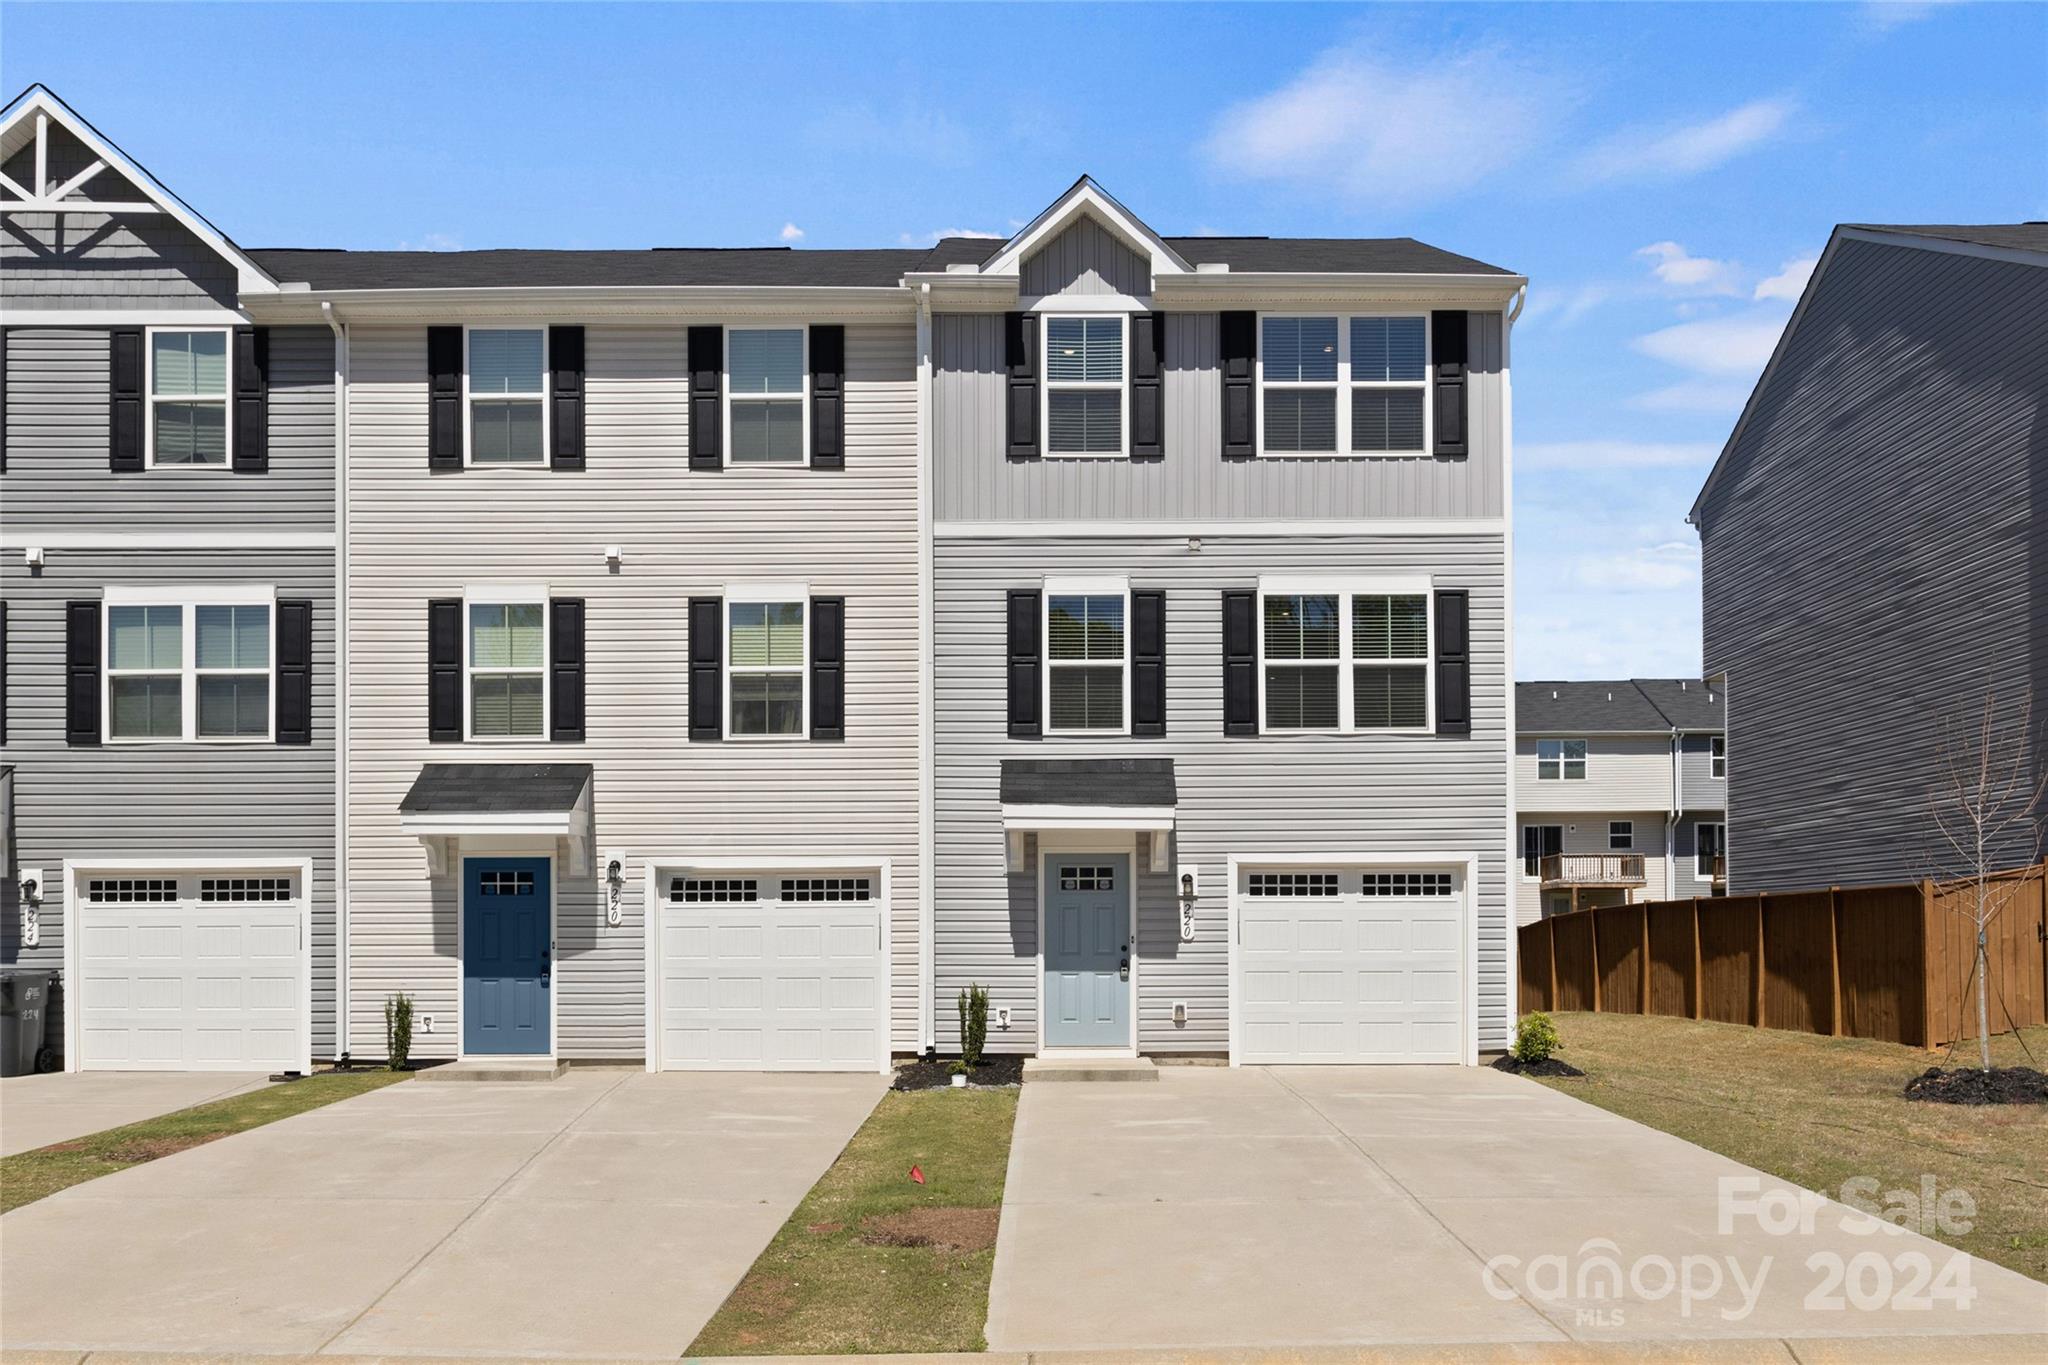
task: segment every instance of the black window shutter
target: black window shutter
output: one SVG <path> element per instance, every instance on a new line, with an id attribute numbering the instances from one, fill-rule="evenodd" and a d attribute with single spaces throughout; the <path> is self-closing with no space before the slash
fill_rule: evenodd
<path id="1" fill-rule="evenodd" d="M 143 328 L 121 328 L 110 331 L 110 468 L 112 472 L 141 472 L 144 467 Z"/>
<path id="2" fill-rule="evenodd" d="M 1164 591 L 1134 591 L 1131 596 L 1131 654 L 1132 658 L 1131 707 L 1132 735 L 1142 737 L 1163 736 L 1166 732 L 1164 659 Z"/>
<path id="3" fill-rule="evenodd" d="M 1253 591 L 1225 591 L 1222 596 L 1224 734 L 1231 736 L 1257 735 L 1259 731 L 1257 704 L 1257 594 Z"/>
<path id="4" fill-rule="evenodd" d="M 463 606 L 462 599 L 433 599 L 428 602 L 429 742 L 460 742 L 463 738 Z"/>
<path id="5" fill-rule="evenodd" d="M 73 746 L 96 745 L 101 742 L 101 604 L 94 599 L 66 603 L 66 743 Z"/>
<path id="6" fill-rule="evenodd" d="M 7 472 L 7 431 L 6 408 L 6 387 L 8 364 L 8 330 L 0 327 L 0 475 Z"/>
<path id="7" fill-rule="evenodd" d="M 1007 599 L 1007 701 L 1008 733 L 1011 738 L 1037 738 L 1041 737 L 1042 593 L 1038 590 L 1011 590 Z"/>
<path id="8" fill-rule="evenodd" d="M 585 600 L 580 598 L 553 598 L 549 604 L 549 635 L 550 741 L 581 743 L 585 738 Z"/>
<path id="9" fill-rule="evenodd" d="M 723 656 L 723 599 L 718 597 L 690 598 L 689 613 L 689 740 L 694 741 L 720 741 L 723 734 L 722 664 Z"/>
<path id="10" fill-rule="evenodd" d="M 581 326 L 554 326 L 549 328 L 548 347 L 550 370 L 550 409 L 551 467 L 556 470 L 578 471 L 585 468 L 585 329 Z"/>
<path id="11" fill-rule="evenodd" d="M 1462 311 L 1436 311 L 1431 314 L 1432 348 L 1434 371 L 1432 394 L 1434 425 L 1433 454 L 1439 457 L 1465 457 L 1469 453 L 1467 375 L 1469 313 Z"/>
<path id="12" fill-rule="evenodd" d="M 233 415 L 234 429 L 232 467 L 235 472 L 260 474 L 269 472 L 268 430 L 269 351 L 270 335 L 268 327 L 237 327 L 233 333 Z"/>
<path id="13" fill-rule="evenodd" d="M 814 597 L 810 599 L 811 622 L 811 712 L 810 735 L 813 740 L 839 741 L 845 738 L 844 702 L 845 684 L 845 602 L 843 597 Z"/>
<path id="14" fill-rule="evenodd" d="M 1163 406 L 1163 378 L 1166 323 L 1163 313 L 1133 314 L 1131 321 L 1131 459 L 1136 460 L 1162 460 L 1164 455 Z"/>
<path id="15" fill-rule="evenodd" d="M 1034 460 L 1041 457 L 1039 426 L 1039 318 L 1031 314 L 1012 312 L 1004 316 L 1004 336 L 1006 383 L 1006 458 L 1013 460 Z"/>
<path id="16" fill-rule="evenodd" d="M 811 468 L 843 469 L 845 461 L 845 327 L 838 325 L 816 325 L 809 329 L 811 381 Z"/>
<path id="17" fill-rule="evenodd" d="M 281 745 L 308 745 L 312 739 L 312 601 L 303 599 L 280 599 L 277 603 L 277 654 L 276 742 Z"/>
<path id="18" fill-rule="evenodd" d="M 1472 732 L 1469 594 L 1466 590 L 1440 590 L 1435 593 L 1436 701 L 1436 730 L 1439 735 L 1468 735 Z"/>
<path id="19" fill-rule="evenodd" d="M 429 465 L 431 470 L 460 470 L 463 466 L 463 423 L 461 410 L 463 374 L 463 329 L 458 326 L 435 326 L 427 328 L 427 364 L 429 375 Z"/>
<path id="20" fill-rule="evenodd" d="M 8 603 L 0 599 L 0 745 L 7 743 L 7 709 L 8 639 Z"/>
<path id="21" fill-rule="evenodd" d="M 1250 311 L 1233 311 L 1219 314 L 1219 358 L 1222 410 L 1221 417 L 1222 457 L 1226 459 L 1250 459 L 1256 456 L 1256 376 L 1257 314 Z"/>
<path id="22" fill-rule="evenodd" d="M 720 470 L 723 466 L 721 397 L 724 342 L 723 328 L 718 326 L 693 326 L 688 329 L 689 401 L 689 465 L 692 470 Z"/>

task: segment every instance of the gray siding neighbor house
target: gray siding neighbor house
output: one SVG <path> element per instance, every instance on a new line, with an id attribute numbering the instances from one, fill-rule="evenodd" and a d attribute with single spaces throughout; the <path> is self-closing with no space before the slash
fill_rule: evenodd
<path id="1" fill-rule="evenodd" d="M 278 288 L 271 276 L 49 93 L 36 87 L 1 114 L 0 324 L 4 324 L 4 445 L 0 450 L 0 670 L 4 672 L 0 781 L 6 785 L 0 965 L 59 973 L 50 1030 L 55 1060 L 67 1068 L 301 1070 L 336 1050 L 334 345 L 326 326 L 264 326 L 259 308 Z"/>
<path id="2" fill-rule="evenodd" d="M 1838 226 L 1770 362 L 1690 513 L 1702 540 L 1704 665 L 1727 694 L 1729 734 L 1740 755 L 1729 776 L 1729 885 L 1735 891 L 1908 880 L 1962 871 L 1931 816 L 1947 758 L 1968 742 L 1956 732 L 1982 722 L 1988 698 L 2001 746 L 2014 746 L 2030 699 L 2034 773 L 2048 771 L 2048 332 L 2048 223 L 2007 226 Z M 2014 828 L 1989 852 L 1998 867 L 2040 857 L 2040 811 L 2030 827 Z"/>

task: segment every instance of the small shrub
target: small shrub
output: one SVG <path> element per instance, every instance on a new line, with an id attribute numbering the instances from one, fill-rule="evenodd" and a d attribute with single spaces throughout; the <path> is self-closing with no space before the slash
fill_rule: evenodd
<path id="1" fill-rule="evenodd" d="M 386 1032 L 388 1068 L 394 1072 L 408 1069 L 412 1035 L 414 1000 L 409 996 L 401 992 L 387 997 L 384 1011 Z"/>
<path id="2" fill-rule="evenodd" d="M 978 985 L 972 985 L 961 993 L 958 998 L 962 1062 L 970 1069 L 981 1063 L 986 1038 L 988 1014 L 988 995 L 986 989 Z"/>
<path id="3" fill-rule="evenodd" d="M 1515 1060 L 1526 1065 L 1547 1061 L 1559 1046 L 1559 1037 L 1553 1022 L 1546 1013 L 1535 1012 L 1524 1016 L 1518 1022 L 1511 1053 Z"/>

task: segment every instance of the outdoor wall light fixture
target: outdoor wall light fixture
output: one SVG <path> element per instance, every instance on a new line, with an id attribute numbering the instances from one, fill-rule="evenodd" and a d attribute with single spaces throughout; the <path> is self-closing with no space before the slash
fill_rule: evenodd
<path id="1" fill-rule="evenodd" d="M 607 854 L 605 868 L 606 902 L 606 921 L 609 926 L 616 927 L 622 923 L 623 915 L 622 903 L 625 884 L 624 871 L 625 853 L 616 851 Z"/>

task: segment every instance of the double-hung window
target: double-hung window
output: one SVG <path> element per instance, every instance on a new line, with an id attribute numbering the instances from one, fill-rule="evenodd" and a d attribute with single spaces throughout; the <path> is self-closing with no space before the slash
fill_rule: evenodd
<path id="1" fill-rule="evenodd" d="M 274 737 L 274 593 L 270 588 L 222 590 L 109 589 L 105 604 L 105 711 L 110 741 L 268 741 Z"/>
<path id="2" fill-rule="evenodd" d="M 1539 780 L 1584 780 L 1587 775 L 1587 740 L 1542 739 L 1537 742 L 1537 775 Z"/>
<path id="3" fill-rule="evenodd" d="M 1044 423 L 1047 453 L 1054 456 L 1125 455 L 1125 364 L 1128 318 L 1120 313 L 1076 316 L 1046 316 L 1042 323 L 1045 350 Z"/>
<path id="4" fill-rule="evenodd" d="M 1260 668 L 1264 730 L 1272 732 L 1309 731 L 1419 731 L 1431 721 L 1429 596 L 1426 584 L 1361 585 L 1269 584 L 1261 589 Z"/>
<path id="5" fill-rule="evenodd" d="M 545 328 L 471 328 L 468 332 L 467 401 L 470 459 L 472 465 L 544 465 L 548 458 L 548 437 L 545 418 L 547 346 Z"/>
<path id="6" fill-rule="evenodd" d="M 1633 822 L 1629 820 L 1610 820 L 1609 825 L 1609 851 L 1629 851 L 1633 849 Z"/>
<path id="7" fill-rule="evenodd" d="M 1713 778 L 1725 779 L 1727 771 L 1726 736 L 1713 736 L 1710 740 L 1710 773 Z"/>
<path id="8" fill-rule="evenodd" d="M 1546 857 L 1562 853 L 1563 825 L 1546 825 L 1526 825 L 1522 826 L 1523 860 L 1523 876 L 1532 880 L 1541 878 L 1541 862 Z"/>
<path id="9" fill-rule="evenodd" d="M 785 464 L 805 462 L 806 436 L 807 333 L 804 328 L 731 328 L 727 334 L 727 398 L 728 448 L 732 464 Z"/>
<path id="10" fill-rule="evenodd" d="M 546 624 L 547 604 L 543 594 L 473 594 L 467 601 L 467 650 L 469 733 L 471 739 L 543 739 L 547 733 Z"/>
<path id="11" fill-rule="evenodd" d="M 1048 582 L 1045 593 L 1047 655 L 1045 712 L 1050 733 L 1106 732 L 1120 734 L 1126 731 L 1128 684 L 1128 592 L 1122 583 L 1093 584 Z"/>
<path id="12" fill-rule="evenodd" d="M 807 643 L 808 592 L 799 588 L 757 590 L 729 589 L 726 595 L 728 646 L 727 650 L 728 736 L 735 738 L 799 738 L 806 735 Z"/>
<path id="13" fill-rule="evenodd" d="M 148 336 L 149 462 L 152 467 L 227 467 L 230 455 L 230 425 L 228 420 L 229 334 L 225 329 L 187 330 L 151 329 Z"/>
<path id="14" fill-rule="evenodd" d="M 1428 451 L 1427 389 L 1429 369 L 1428 318 L 1422 313 L 1360 315 L 1264 315 L 1260 324 L 1260 453 L 1266 455 L 1421 455 Z"/>

